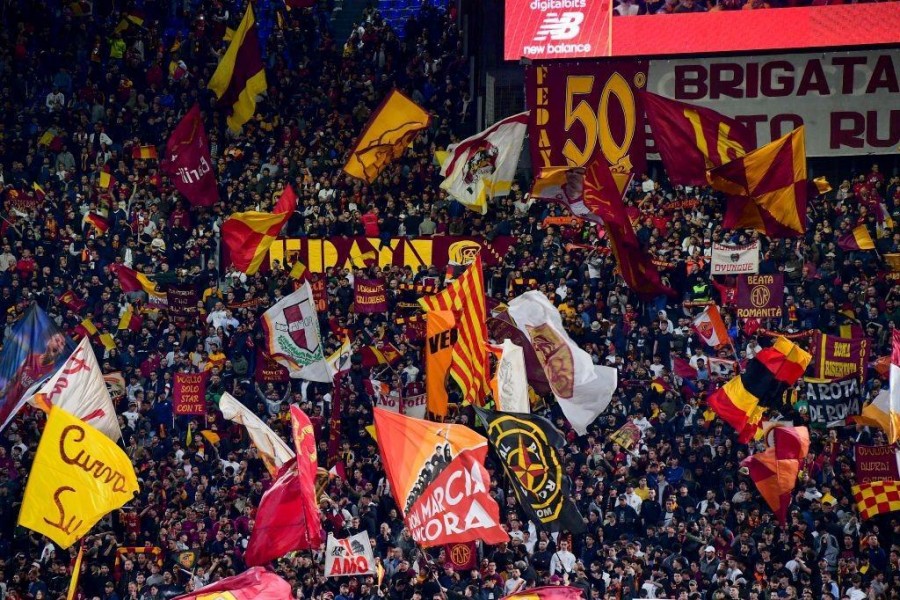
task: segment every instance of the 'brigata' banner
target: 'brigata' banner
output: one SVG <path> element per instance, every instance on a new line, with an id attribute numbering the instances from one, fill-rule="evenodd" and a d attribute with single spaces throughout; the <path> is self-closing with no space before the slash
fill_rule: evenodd
<path id="1" fill-rule="evenodd" d="M 814 427 L 839 427 L 845 425 L 848 417 L 860 414 L 861 402 L 859 380 L 855 377 L 848 377 L 840 379 L 825 380 L 806 378 L 806 398 L 809 410 L 810 424 Z"/>
<path id="2" fill-rule="evenodd" d="M 354 309 L 357 314 L 372 314 L 385 313 L 388 309 L 387 300 L 385 290 L 385 284 L 383 279 L 364 279 L 357 277 L 354 281 Z"/>
<path id="3" fill-rule="evenodd" d="M 516 238 L 511 236 L 497 236 L 489 241 L 479 236 L 436 236 L 428 238 L 391 238 L 389 247 L 374 237 L 291 238 L 275 240 L 269 250 L 269 261 L 263 263 L 263 270 L 268 269 L 275 259 L 282 265 L 290 265 L 298 260 L 304 264 L 311 273 L 322 273 L 331 267 L 350 268 L 354 266 L 361 267 L 369 263 L 364 256 L 369 251 L 375 251 L 374 264 L 380 266 L 409 266 L 416 272 L 420 266 L 435 266 L 441 271 L 449 264 L 467 264 L 479 250 L 484 265 L 494 265 L 502 263 L 503 259 L 516 242 Z M 224 244 L 222 254 L 223 264 L 230 264 Z"/>
<path id="4" fill-rule="evenodd" d="M 741 275 L 737 277 L 736 304 L 738 318 L 752 318 L 762 319 L 767 318 L 782 318 L 784 295 L 784 277 L 781 273 L 772 275 Z"/>
<path id="5" fill-rule="evenodd" d="M 802 124 L 806 124 L 806 151 L 808 156 L 830 156 L 895 153 L 900 141 L 900 129 L 897 125 L 898 116 L 897 89 L 898 56 L 895 48 L 882 50 L 800 54 L 727 56 L 651 61 L 649 72 L 648 91 L 673 99 L 713 109 L 737 120 L 749 128 L 757 147 L 779 138 Z"/>
<path id="6" fill-rule="evenodd" d="M 844 338 L 819 333 L 811 337 L 809 350 L 814 357 L 807 370 L 806 376 L 822 379 L 833 379 L 854 376 L 864 382 L 866 374 L 870 349 L 869 341 L 865 338 Z"/>
<path id="7" fill-rule="evenodd" d="M 713 243 L 711 261 L 711 275 L 722 275 L 755 274 L 759 272 L 759 241 L 745 246 L 730 245 Z"/>
<path id="8" fill-rule="evenodd" d="M 856 445 L 854 449 L 856 469 L 856 484 L 868 483 L 874 481 L 897 481 L 900 477 L 900 457 L 894 447 L 889 445 L 876 446 Z"/>
<path id="9" fill-rule="evenodd" d="M 626 61 L 580 62 L 539 65 L 526 69 L 526 106 L 530 110 L 529 141 L 533 169 L 564 166 L 579 167 L 587 165 L 600 152 L 616 173 L 646 172 L 645 118 L 642 111 L 637 107 L 635 92 L 646 84 L 647 61 Z"/>

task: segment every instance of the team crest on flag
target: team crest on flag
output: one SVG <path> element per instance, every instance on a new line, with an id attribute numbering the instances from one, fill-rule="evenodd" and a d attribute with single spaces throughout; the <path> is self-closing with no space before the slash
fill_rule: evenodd
<path id="1" fill-rule="evenodd" d="M 554 394 L 567 399 L 572 397 L 574 392 L 574 362 L 571 350 L 561 336 L 547 322 L 536 326 L 526 326 L 529 335 L 533 346 L 544 368 Z"/>
<path id="2" fill-rule="evenodd" d="M 271 357 L 288 369 L 291 377 L 323 382 L 331 382 L 333 375 L 324 356 L 319 330 L 318 315 L 313 303 L 311 287 L 308 281 L 293 293 L 285 297 L 264 313 L 262 323 L 267 339 L 267 350 Z"/>

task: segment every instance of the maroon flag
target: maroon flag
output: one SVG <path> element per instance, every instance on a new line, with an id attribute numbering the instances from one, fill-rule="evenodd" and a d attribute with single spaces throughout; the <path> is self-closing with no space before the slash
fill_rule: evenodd
<path id="1" fill-rule="evenodd" d="M 257 359 L 255 369 L 255 380 L 259 383 L 285 383 L 289 381 L 290 377 L 288 369 L 283 366 L 264 352 L 263 348 L 257 348 Z"/>
<path id="2" fill-rule="evenodd" d="M 478 559 L 477 546 L 473 540 L 468 542 L 459 542 L 452 544 L 445 545 L 446 564 L 452 565 L 456 571 L 461 573 L 477 567 Z"/>
<path id="3" fill-rule="evenodd" d="M 707 170 L 727 163 L 744 155 L 753 148 L 753 137 L 750 131 L 738 122 L 713 110 L 669 99 L 647 92 L 639 92 L 638 96 L 643 103 L 656 146 L 672 183 L 684 185 L 708 185 Z"/>
<path id="4" fill-rule="evenodd" d="M 175 415 L 204 415 L 206 411 L 206 387 L 210 371 L 206 371 L 199 373 L 178 373 L 174 374 L 173 411 Z"/>
<path id="5" fill-rule="evenodd" d="M 173 131 L 167 143 L 166 158 L 161 164 L 162 170 L 169 175 L 178 191 L 186 197 L 191 204 L 198 206 L 209 206 L 218 201 L 218 192 L 210 155 L 208 141 L 200 112 L 199 105 L 195 104 L 188 112 Z"/>
<path id="6" fill-rule="evenodd" d="M 75 292 L 69 290 L 62 293 L 57 299 L 59 302 L 74 312 L 81 312 L 86 306 L 86 302 L 78 296 Z"/>
<path id="7" fill-rule="evenodd" d="M 387 312 L 388 308 L 384 280 L 382 279 L 363 279 L 357 277 L 354 282 L 354 309 L 357 314 L 377 314 Z"/>
<path id="8" fill-rule="evenodd" d="M 175 600 L 198 600 L 202 598 L 219 598 L 233 600 L 290 600 L 293 596 L 290 584 L 276 574 L 261 567 L 254 567 L 236 575 L 222 579 L 204 587 L 195 590 L 191 593 L 179 596 Z"/>

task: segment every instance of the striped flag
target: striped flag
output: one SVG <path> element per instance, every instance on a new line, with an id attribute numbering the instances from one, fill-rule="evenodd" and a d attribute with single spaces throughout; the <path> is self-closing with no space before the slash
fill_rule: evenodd
<path id="1" fill-rule="evenodd" d="M 217 95 L 219 107 L 231 107 L 231 113 L 227 119 L 228 128 L 235 132 L 239 132 L 244 124 L 254 115 L 256 108 L 256 97 L 267 91 L 267 83 L 264 65 L 262 61 L 256 22 L 251 3 L 248 2 L 243 18 L 207 87 Z"/>
<path id="2" fill-rule="evenodd" d="M 420 305 L 427 311 L 441 310 L 452 311 L 457 317 L 458 340 L 453 349 L 450 373 L 463 392 L 463 401 L 482 407 L 486 395 L 489 390 L 488 371 L 486 313 L 482 260 L 479 253 L 464 273 L 442 292 L 419 300 Z"/>
<path id="3" fill-rule="evenodd" d="M 127 293 L 130 292 L 144 291 L 151 296 L 157 296 L 161 294 L 156 291 L 156 285 L 148 276 L 133 270 L 121 264 L 114 264 L 109 266 L 110 270 L 117 278 L 123 291 Z"/>
<path id="4" fill-rule="evenodd" d="M 892 349 L 889 373 L 889 384 L 888 389 L 882 389 L 872 402 L 863 407 L 860 415 L 852 418 L 858 424 L 880 427 L 884 432 L 889 444 L 893 444 L 900 440 L 900 331 L 894 330 L 892 334 Z"/>
<path id="5" fill-rule="evenodd" d="M 158 160 L 158 154 L 156 146 L 150 145 L 133 146 L 132 153 L 132 159 L 147 159 Z"/>
<path id="6" fill-rule="evenodd" d="M 89 225 L 95 229 L 99 235 L 104 235 L 109 228 L 109 221 L 96 213 L 89 213 L 84 216 L 82 226 Z"/>
<path id="7" fill-rule="evenodd" d="M 45 190 L 36 182 L 32 182 L 32 188 L 35 193 L 35 195 L 39 200 L 43 200 L 45 198 L 46 194 Z"/>
<path id="8" fill-rule="evenodd" d="M 296 208 L 297 198 L 292 186 L 288 185 L 284 190 L 272 213 L 252 211 L 233 213 L 223 224 L 221 229 L 223 242 L 229 251 L 230 260 L 237 269 L 249 275 L 255 274 L 259 269 L 271 245 Z"/>
<path id="9" fill-rule="evenodd" d="M 875 244 L 865 224 L 860 224 L 849 233 L 839 238 L 837 244 L 840 248 L 846 251 L 852 251 L 871 250 L 875 249 Z"/>

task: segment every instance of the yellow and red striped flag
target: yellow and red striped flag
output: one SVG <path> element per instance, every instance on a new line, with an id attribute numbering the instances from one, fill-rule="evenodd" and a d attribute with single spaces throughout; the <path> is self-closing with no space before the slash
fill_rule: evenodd
<path id="1" fill-rule="evenodd" d="M 109 266 L 110 271 L 116 276 L 120 283 L 122 290 L 127 293 L 132 292 L 143 291 L 152 296 L 158 296 L 162 293 L 156 291 L 156 284 L 146 275 L 129 268 L 122 264 L 115 263 Z"/>
<path id="2" fill-rule="evenodd" d="M 156 146 L 150 145 L 133 146 L 132 153 L 132 159 L 158 160 L 158 154 Z"/>
<path id="3" fill-rule="evenodd" d="M 296 209 L 297 198 L 292 186 L 287 186 L 272 213 L 249 211 L 232 214 L 223 224 L 221 229 L 223 242 L 229 251 L 231 261 L 237 269 L 249 275 L 255 274 L 260 268 L 269 248 L 281 229 Z"/>
<path id="4" fill-rule="evenodd" d="M 482 406 L 489 388 L 488 373 L 486 313 L 482 260 L 479 254 L 462 275 L 440 293 L 419 299 L 419 304 L 428 312 L 437 310 L 452 311 L 457 317 L 458 340 L 453 349 L 451 361 L 450 373 L 463 392 L 464 401 L 477 406 Z"/>
<path id="5" fill-rule="evenodd" d="M 109 227 L 109 221 L 96 213 L 89 213 L 84 216 L 83 224 L 89 224 L 101 235 L 105 234 Z"/>

